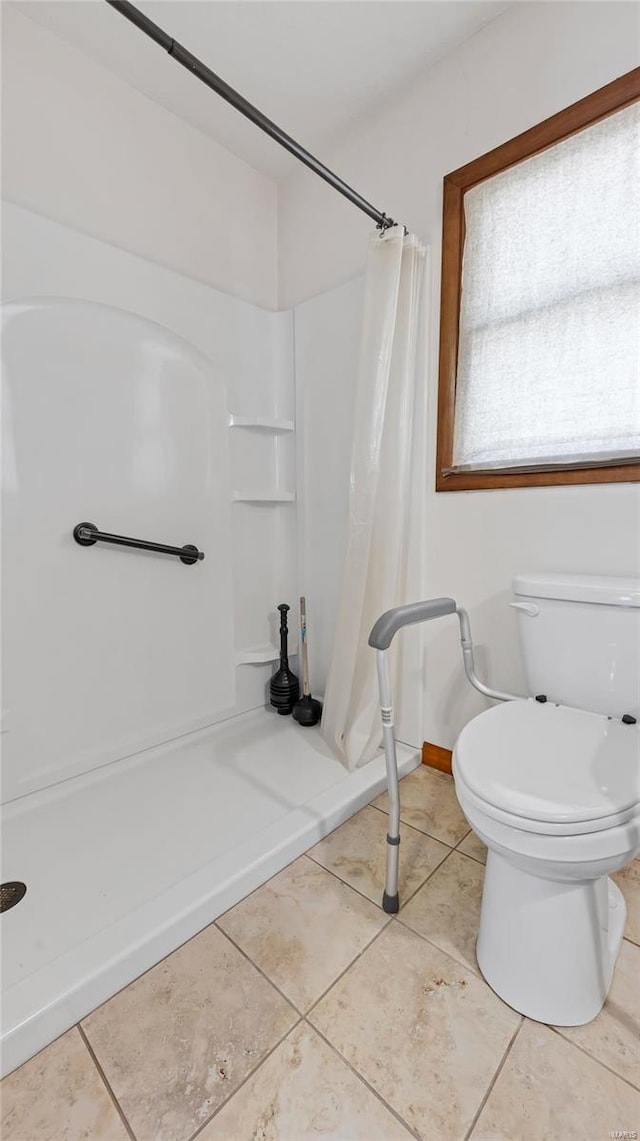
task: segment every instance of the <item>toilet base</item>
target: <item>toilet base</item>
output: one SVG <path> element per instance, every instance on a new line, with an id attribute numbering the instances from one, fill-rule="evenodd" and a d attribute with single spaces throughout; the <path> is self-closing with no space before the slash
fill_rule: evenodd
<path id="1" fill-rule="evenodd" d="M 607 876 L 586 881 L 562 882 L 531 875 L 489 848 L 477 948 L 477 958 L 480 969 L 488 984 L 507 1004 L 528 1017 L 541 1022 L 567 1026 L 585 1024 L 597 1016 L 606 998 L 623 935 L 626 907 L 620 890 Z"/>

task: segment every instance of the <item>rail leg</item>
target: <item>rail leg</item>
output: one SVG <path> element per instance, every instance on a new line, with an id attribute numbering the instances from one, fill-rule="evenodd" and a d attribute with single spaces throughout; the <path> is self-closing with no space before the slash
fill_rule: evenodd
<path id="1" fill-rule="evenodd" d="M 399 869 L 400 821 L 400 805 L 397 760 L 394 733 L 393 713 L 387 651 L 379 650 L 377 654 L 377 663 L 387 780 L 389 803 L 389 818 L 387 838 L 385 884 L 382 902 L 383 910 L 389 914 L 396 914 L 399 910 L 398 873 Z"/>

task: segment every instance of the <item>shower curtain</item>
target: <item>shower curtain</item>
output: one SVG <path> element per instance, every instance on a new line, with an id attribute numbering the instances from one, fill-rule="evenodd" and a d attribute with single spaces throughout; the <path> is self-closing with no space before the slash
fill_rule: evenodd
<path id="1" fill-rule="evenodd" d="M 350 771 L 372 760 L 381 743 L 381 732 L 375 654 L 366 643 L 371 627 L 382 612 L 405 601 L 408 564 L 410 483 L 412 467 L 412 429 L 417 386 L 426 382 L 416 374 L 425 303 L 423 285 L 426 251 L 414 235 L 404 236 L 401 227 L 394 227 L 381 236 L 376 234 L 370 239 L 365 282 L 364 312 L 356 397 L 350 481 L 348 545 L 322 720 L 322 736 Z M 392 647 L 394 677 L 397 672 L 397 647 Z"/>

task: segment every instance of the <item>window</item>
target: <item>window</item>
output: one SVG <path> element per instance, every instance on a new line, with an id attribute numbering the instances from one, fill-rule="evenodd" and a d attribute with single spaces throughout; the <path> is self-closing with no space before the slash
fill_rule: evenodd
<path id="1" fill-rule="evenodd" d="M 438 426 L 437 490 L 640 480 L 640 211 L 640 69 L 635 70 L 524 134 L 445 177 Z"/>

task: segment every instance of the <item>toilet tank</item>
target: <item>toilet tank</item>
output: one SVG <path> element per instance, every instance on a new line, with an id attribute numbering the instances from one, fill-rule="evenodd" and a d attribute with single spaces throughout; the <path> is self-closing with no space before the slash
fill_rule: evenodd
<path id="1" fill-rule="evenodd" d="M 640 583 L 639 579 L 565 574 L 538 574 L 521 574 L 514 579 L 512 605 L 516 610 L 528 689 L 532 696 L 544 695 L 551 701 L 616 717 L 628 714 L 640 720 Z"/>

